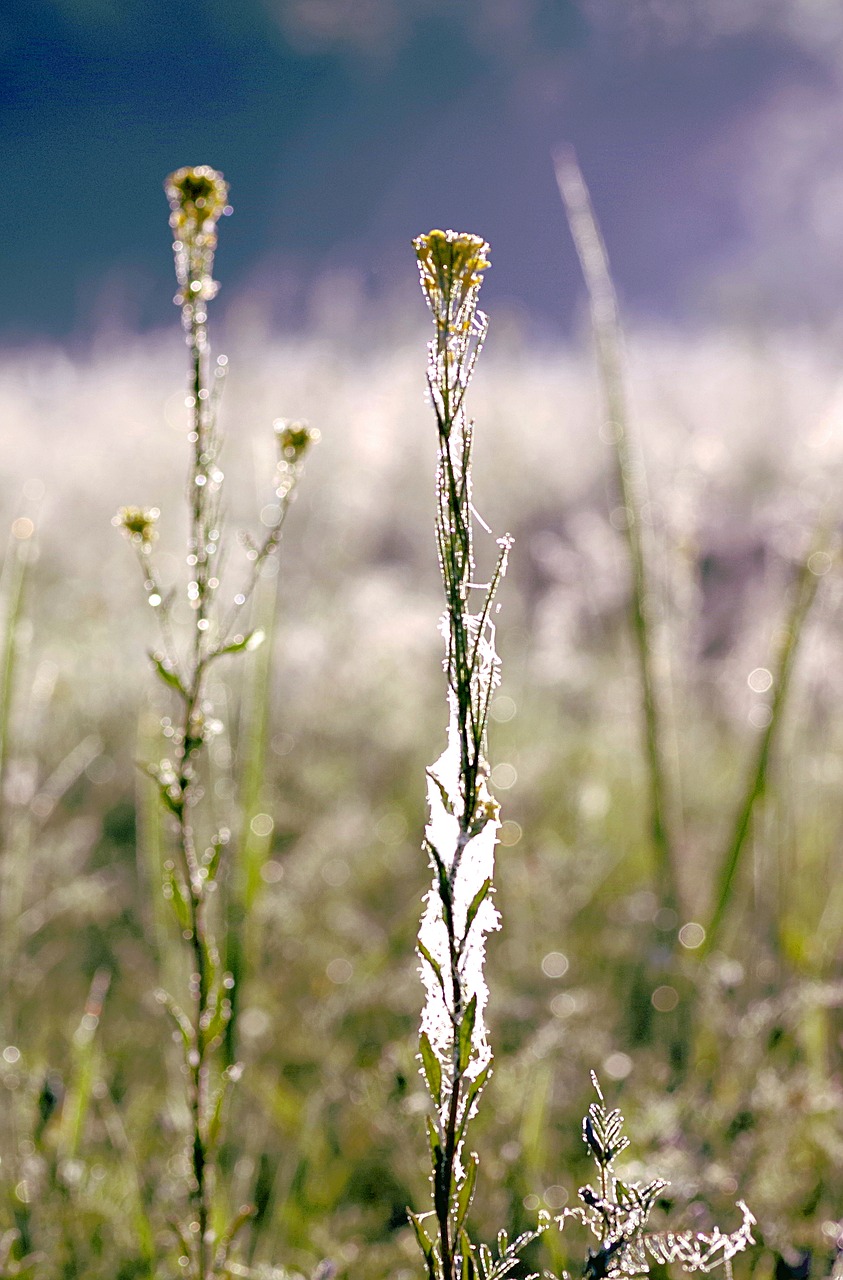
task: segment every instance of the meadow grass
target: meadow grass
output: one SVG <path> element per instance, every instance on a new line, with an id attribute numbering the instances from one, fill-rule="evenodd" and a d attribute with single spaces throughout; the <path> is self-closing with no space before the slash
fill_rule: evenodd
<path id="1" fill-rule="evenodd" d="M 626 365 L 628 403 L 647 465 L 652 539 L 648 567 L 672 677 L 667 754 L 684 820 L 675 850 L 684 914 L 671 918 L 654 886 L 648 767 L 641 749 L 641 675 L 629 623 L 629 543 L 611 521 L 612 442 L 599 439 L 600 403 L 588 353 L 523 345 L 505 321 L 492 331 L 471 388 L 479 427 L 474 471 L 484 519 L 516 535 L 496 639 L 507 678 L 489 704 L 491 787 L 504 799 L 494 898 L 506 927 L 491 937 L 484 970 L 496 1074 L 470 1126 L 481 1169 L 467 1224 L 472 1242 L 534 1231 L 540 1209 L 563 1216 L 595 1150 L 580 1135 L 593 1067 L 628 1115 L 638 1154 L 623 1153 L 622 1186 L 668 1179 L 647 1229 L 707 1232 L 742 1196 L 756 1216 L 758 1246 L 737 1265 L 762 1276 L 830 1275 L 841 1225 L 836 1179 L 841 1150 L 839 792 L 840 590 L 833 549 L 810 543 L 822 517 L 833 527 L 840 413 L 833 341 L 817 335 L 631 333 Z M 243 317 L 243 338 L 230 333 L 229 420 L 256 424 L 277 413 L 277 397 L 319 423 L 323 437 L 286 533 L 282 574 L 260 582 L 264 629 L 278 592 L 284 621 L 266 647 L 214 678 L 207 691 L 242 730 L 214 777 L 214 804 L 266 814 L 272 825 L 241 815 L 231 829 L 255 840 L 246 865 L 222 885 L 217 930 L 238 938 L 222 955 L 244 957 L 235 1027 L 213 1051 L 220 1073 L 234 1060 L 246 1063 L 216 1155 L 227 1207 L 253 1206 L 236 1265 L 310 1274 L 329 1257 L 340 1275 L 407 1280 L 424 1268 L 405 1208 L 428 1202 L 428 1172 L 419 1135 L 429 1102 L 415 1056 L 421 992 L 412 956 L 425 875 L 417 844 L 426 821 L 420 781 L 443 724 L 438 582 L 425 483 L 437 463 L 437 437 L 419 393 L 424 340 L 413 320 L 360 330 L 343 345 L 323 334 L 274 339 Z M 0 401 L 18 447 L 2 461 L 8 526 L 25 516 L 38 528 L 11 541 L 4 584 L 4 912 L 16 895 L 0 1074 L 1 1275 L 123 1277 L 176 1274 L 169 1218 L 186 1214 L 184 1077 L 154 990 L 184 980 L 186 942 L 158 908 L 157 868 L 169 847 L 146 779 L 136 802 L 136 717 L 147 677 L 138 651 L 160 644 L 108 521 L 120 497 L 161 508 L 155 552 L 165 590 L 177 581 L 185 533 L 164 517 L 182 504 L 173 446 L 192 428 L 178 388 L 182 374 L 170 333 L 80 357 L 46 350 L 5 355 L 0 375 Z M 573 1218 L 528 1243 L 524 1268 L 581 1271 L 593 1225 Z M 273 472 L 276 443 L 237 429 L 228 527 L 249 524 L 251 452 L 256 476 Z M 752 791 L 752 808 L 711 944 L 692 946 L 723 899 L 724 857 Z M 680 1009 L 690 1011 L 681 1072 L 670 1062 Z M 145 759 L 163 709 L 155 697 L 139 732 Z M 174 624 L 189 634 L 196 612 L 173 601 Z M 789 681 L 789 711 L 771 715 L 770 698 Z M 789 606 L 800 648 L 776 634 Z M 747 682 L 760 669 L 774 677 L 768 690 Z"/>

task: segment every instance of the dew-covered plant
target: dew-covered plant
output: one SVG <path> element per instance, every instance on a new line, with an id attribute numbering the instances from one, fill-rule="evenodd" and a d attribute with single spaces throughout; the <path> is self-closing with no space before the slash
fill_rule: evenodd
<path id="1" fill-rule="evenodd" d="M 170 820 L 173 854 L 164 861 L 164 894 L 171 905 L 185 946 L 189 979 L 183 1000 L 162 989 L 157 995 L 173 1021 L 182 1051 L 189 1123 L 183 1169 L 187 1204 L 171 1223 L 178 1239 L 178 1274 L 201 1280 L 245 1273 L 228 1258 L 234 1237 L 251 1215 L 248 1207 L 230 1214 L 215 1186 L 229 1088 L 240 1075 L 240 1064 L 226 1064 L 222 1045 L 231 1011 L 232 976 L 222 968 L 216 936 L 225 925 L 214 894 L 233 855 L 231 825 L 212 816 L 208 803 L 208 746 L 224 730 L 209 692 L 208 674 L 220 659 L 258 647 L 263 633 L 245 626 L 245 611 L 266 560 L 276 552 L 306 454 L 317 434 L 301 423 L 275 422 L 280 457 L 274 479 L 276 520 L 259 542 L 243 536 L 247 569 L 235 595 L 227 600 L 221 583 L 227 544 L 223 522 L 218 405 L 227 362 L 221 355 L 212 371 L 207 329 L 207 306 L 219 289 L 212 276 L 219 218 L 229 213 L 227 184 L 216 170 L 201 166 L 177 170 L 164 183 L 171 211 L 178 290 L 174 301 L 180 308 L 189 354 L 190 459 L 187 488 L 189 519 L 186 596 L 190 622 L 180 635 L 177 588 L 165 588 L 154 557 L 158 508 L 123 507 L 113 521 L 125 532 L 139 560 L 148 601 L 160 620 L 161 646 L 150 655 L 154 671 L 176 702 L 176 714 L 162 718 L 163 741 L 160 757 L 146 766 Z"/>
<path id="2" fill-rule="evenodd" d="M 619 521 L 626 542 L 630 569 L 629 610 L 635 644 L 641 700 L 642 743 L 648 781 L 651 843 L 654 863 L 654 885 L 662 906 L 680 921 L 684 904 L 679 865 L 684 813 L 671 759 L 667 667 L 658 619 L 660 608 L 649 525 L 653 523 L 643 461 L 637 449 L 627 402 L 620 313 L 608 256 L 582 172 L 573 151 L 567 148 L 556 157 L 556 176 L 589 297 L 593 333 L 602 386 L 608 436 L 611 441 Z M 745 779 L 714 876 L 707 928 L 701 930 L 698 958 L 711 952 L 720 936 L 737 881 L 738 868 L 745 855 L 765 790 L 769 763 L 790 701 L 793 669 L 818 592 L 819 579 L 839 553 L 832 533 L 833 519 L 825 509 L 818 518 L 794 572 L 787 609 L 768 671 L 772 691 L 767 722 L 747 763 Z M 677 1063 L 687 1057 L 687 1047 L 673 1046 Z M 675 952 L 680 930 L 672 930 L 668 939 Z M 690 1040 L 684 1029 L 681 1039 Z"/>
<path id="3" fill-rule="evenodd" d="M 741 1225 L 728 1235 L 715 1227 L 710 1231 L 651 1232 L 646 1229 L 653 1209 L 669 1184 L 660 1177 L 643 1184 L 618 1179 L 614 1171 L 615 1160 L 629 1147 L 629 1139 L 623 1134 L 624 1118 L 617 1108 L 608 1111 L 597 1077 L 591 1074 L 598 1100 L 591 1104 L 583 1121 L 583 1139 L 596 1166 L 597 1186 L 587 1185 L 578 1190 L 584 1207 L 566 1210 L 557 1219 L 561 1227 L 571 1218 L 583 1223 L 598 1241 L 597 1248 L 588 1250 L 583 1274 L 587 1280 L 619 1280 L 649 1274 L 651 1260 L 663 1266 L 677 1263 L 687 1272 L 709 1272 L 722 1265 L 727 1279 L 732 1280 L 731 1260 L 754 1242 L 751 1230 L 756 1220 L 743 1201 L 737 1203 L 742 1215 Z"/>
<path id="4" fill-rule="evenodd" d="M 410 1215 L 431 1280 L 501 1276 L 513 1269 L 520 1249 L 537 1234 L 531 1231 L 512 1243 L 501 1233 L 497 1258 L 486 1246 L 475 1247 L 466 1226 L 478 1174 L 477 1153 L 464 1154 L 468 1129 L 492 1069 L 484 1015 L 488 994 L 484 973 L 486 936 L 501 923 L 492 899 L 495 849 L 500 811 L 490 791 L 486 741 L 490 701 L 500 679 L 492 611 L 511 545 L 509 536 L 497 540 L 497 558 L 488 581 L 477 582 L 474 557 L 472 485 L 473 425 L 465 413 L 465 397 L 487 330 L 487 316 L 476 306 L 490 247 L 478 236 L 435 230 L 414 240 L 423 292 L 434 319 L 434 336 L 429 344 L 428 387 L 436 419 L 438 444 L 436 540 L 446 606 L 442 620 L 449 717 L 446 749 L 428 772 L 429 820 L 423 842 L 433 874 L 417 942 L 426 999 L 421 1021 L 420 1061 L 433 1108 L 427 1123 L 432 1166 L 432 1212 Z"/>

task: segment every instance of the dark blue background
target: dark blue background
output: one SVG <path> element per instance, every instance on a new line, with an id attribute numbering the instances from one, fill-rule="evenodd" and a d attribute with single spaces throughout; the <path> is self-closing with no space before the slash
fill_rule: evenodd
<path id="1" fill-rule="evenodd" d="M 395 0 L 392 36 L 381 39 L 377 5 L 345 0 L 352 31 L 319 33 L 297 22 L 286 0 L 171 0 L 7 0 L 0 24 L 0 133 L 6 165 L 0 327 L 5 342 L 93 332 L 116 324 L 131 330 L 164 322 L 172 289 L 162 177 L 181 164 L 210 163 L 226 173 L 236 214 L 225 224 L 216 273 L 226 285 L 221 305 L 253 289 L 279 326 L 294 326 L 306 318 L 312 284 L 327 272 L 356 272 L 365 294 L 393 298 L 412 286 L 411 236 L 436 225 L 480 232 L 492 242 L 494 267 L 485 294 L 487 305 L 510 305 L 541 329 L 568 323 L 580 285 L 553 178 L 551 152 L 561 141 L 575 144 L 602 222 L 624 300 L 637 312 L 677 318 L 730 305 L 710 283 L 759 248 L 743 172 L 747 130 L 785 92 L 837 93 L 830 65 L 772 22 L 729 34 L 674 39 L 652 27 L 636 42 L 628 25 L 597 21 L 575 0 L 524 0 L 520 19 L 489 26 L 481 0 Z M 784 290 L 771 301 L 786 314 L 794 299 Z"/>

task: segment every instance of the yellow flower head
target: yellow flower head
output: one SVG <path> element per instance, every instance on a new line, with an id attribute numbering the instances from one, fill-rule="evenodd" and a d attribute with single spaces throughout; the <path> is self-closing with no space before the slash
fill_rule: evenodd
<path id="1" fill-rule="evenodd" d="M 320 437 L 319 431 L 310 427 L 306 422 L 291 421 L 280 419 L 273 424 L 281 455 L 282 461 L 295 463 L 301 460 L 310 447 L 319 441 Z"/>
<path id="2" fill-rule="evenodd" d="M 211 300 L 216 294 L 219 285 L 212 279 L 214 255 L 217 242 L 216 224 L 222 215 L 231 211 L 227 205 L 228 185 L 219 172 L 205 165 L 193 168 L 184 167 L 169 175 L 164 184 L 171 210 L 170 223 L 173 230 L 176 273 L 180 288 L 175 300 L 183 309 L 186 325 L 194 314 L 195 304 Z"/>
<path id="3" fill-rule="evenodd" d="M 485 270 L 489 268 L 489 245 L 481 237 L 470 234 L 435 229 L 413 241 L 419 265 L 421 284 L 427 300 L 435 315 L 448 315 L 452 321 L 455 312 L 479 290 Z"/>
<path id="4" fill-rule="evenodd" d="M 154 526 L 159 517 L 161 511 L 157 508 L 121 507 L 111 522 L 123 531 L 130 540 L 141 545 L 145 548 L 149 547 L 157 536 Z"/>
<path id="5" fill-rule="evenodd" d="M 172 212 L 171 225 L 176 229 L 181 229 L 191 223 L 198 231 L 208 224 L 211 229 L 227 207 L 228 185 L 219 172 L 205 165 L 194 167 L 184 167 L 169 175 L 164 184 Z"/>

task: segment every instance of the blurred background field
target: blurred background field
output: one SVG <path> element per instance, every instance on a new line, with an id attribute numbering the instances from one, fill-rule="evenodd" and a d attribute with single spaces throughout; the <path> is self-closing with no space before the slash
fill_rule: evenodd
<path id="1" fill-rule="evenodd" d="M 505 317 L 495 323 L 473 387 L 478 507 L 491 526 L 517 539 L 497 625 L 504 674 L 489 752 L 504 819 L 496 893 L 504 924 L 489 949 L 490 1024 L 497 1069 L 477 1126 L 483 1166 L 475 1213 L 479 1233 L 571 1204 L 586 1164 L 579 1128 L 593 1068 L 628 1118 L 637 1170 L 671 1178 L 672 1225 L 732 1227 L 739 1195 L 758 1217 L 760 1247 L 737 1267 L 778 1278 L 829 1275 L 840 1226 L 841 1066 L 841 583 L 836 562 L 823 563 L 768 784 L 715 950 L 706 956 L 677 940 L 684 924 L 709 921 L 717 873 L 770 695 L 751 673 L 766 669 L 820 510 L 837 525 L 843 402 L 836 335 L 803 330 L 638 328 L 629 338 L 630 397 L 649 477 L 658 621 L 670 683 L 670 754 L 682 784 L 681 917 L 660 909 L 651 876 L 636 678 L 627 621 L 628 576 L 589 341 L 535 343 Z M 394 311 L 278 339 L 255 319 L 229 330 L 230 373 L 223 412 L 230 528 L 247 527 L 273 462 L 272 418 L 305 415 L 322 433 L 286 528 L 280 561 L 265 774 L 249 836 L 263 871 L 246 937 L 251 970 L 241 992 L 238 1052 L 245 1064 L 223 1163 L 234 1203 L 254 1199 L 260 1213 L 245 1235 L 249 1259 L 309 1269 L 328 1256 L 343 1275 L 407 1280 L 419 1270 L 404 1207 L 425 1204 L 423 1093 L 414 1058 L 421 991 L 412 950 L 428 874 L 422 852 L 424 769 L 445 741 L 439 588 L 432 533 L 433 427 L 423 397 L 423 317 Z M 168 1024 L 152 993 L 179 956 L 159 901 L 160 820 L 138 769 L 167 697 L 151 689 L 145 651 L 157 640 L 128 549 L 109 521 L 120 502 L 160 505 L 162 564 L 175 576 L 181 563 L 184 420 L 180 342 L 170 330 L 73 354 L 48 345 L 4 355 L 0 375 L 6 626 L 20 581 L 20 604 L 5 658 L 11 693 L 2 748 L 3 788 L 3 1218 L 46 1255 L 39 1275 L 145 1276 L 179 1171 L 177 1055 L 167 1059 Z M 246 678 L 217 690 L 229 732 L 214 748 L 215 796 L 229 806 L 260 726 Z M 578 1269 L 582 1240 L 548 1232 L 534 1260 Z"/>
<path id="2" fill-rule="evenodd" d="M 422 991 L 412 950 L 429 875 L 423 852 L 425 769 L 445 745 L 445 712 L 433 522 L 434 421 L 423 396 L 426 329 L 409 240 L 436 225 L 484 235 L 494 263 L 481 297 L 493 323 L 471 392 L 479 514 L 516 539 L 497 624 L 503 675 L 489 748 L 504 821 L 496 881 L 504 929 L 489 940 L 489 1016 L 497 1067 L 475 1128 L 483 1162 L 473 1224 L 478 1238 L 572 1204 L 588 1163 L 579 1131 L 593 1068 L 629 1120 L 632 1176 L 671 1178 L 662 1223 L 734 1228 L 741 1196 L 757 1216 L 759 1246 L 735 1265 L 766 1280 L 830 1276 L 843 1230 L 843 951 L 840 503 L 842 452 L 843 10 L 836 0 L 360 0 L 146 0 L 9 0 L 0 19 L 0 130 L 7 170 L 0 320 L 0 972 L 0 1277 L 11 1279 L 28 1249 L 43 1280 L 170 1280 L 163 1251 L 184 1184 L 180 1059 L 155 988 L 186 977 L 159 886 L 166 833 L 141 771 L 168 705 L 144 655 L 158 640 L 130 549 L 109 522 L 121 504 L 158 505 L 162 570 L 175 581 L 184 562 L 187 417 L 162 178 L 184 163 L 218 165 L 230 182 L 234 216 L 221 223 L 212 342 L 231 357 L 222 414 L 229 529 L 254 528 L 275 459 L 272 419 L 305 417 L 321 432 L 285 529 L 279 577 L 263 579 L 255 609 L 272 640 L 213 689 L 227 732 L 214 743 L 212 793 L 254 871 L 239 1008 L 236 1052 L 243 1061 L 221 1170 L 227 1197 L 258 1208 L 242 1239 L 247 1263 L 283 1262 L 304 1275 L 330 1257 L 341 1279 L 409 1280 L 421 1270 L 404 1208 L 427 1205 L 424 1094 L 415 1058 Z M 668 702 L 667 755 L 677 783 L 680 911 L 665 910 L 652 870 L 626 547 L 575 254 L 554 180 L 552 153 L 574 144 L 604 231 L 627 326 L 631 417 L 648 473 L 654 621 Z M 770 717 L 774 656 L 820 518 L 830 527 L 767 780 L 714 946 L 702 946 L 749 767 Z M 529 1263 L 580 1272 L 585 1244 L 573 1227 L 543 1236 Z"/>

